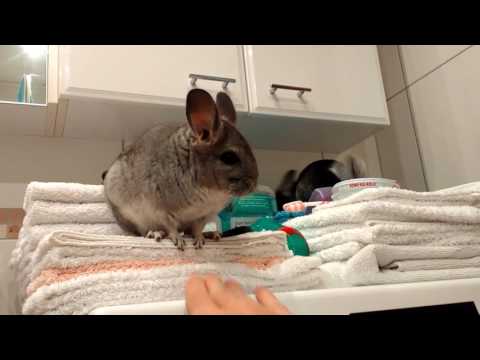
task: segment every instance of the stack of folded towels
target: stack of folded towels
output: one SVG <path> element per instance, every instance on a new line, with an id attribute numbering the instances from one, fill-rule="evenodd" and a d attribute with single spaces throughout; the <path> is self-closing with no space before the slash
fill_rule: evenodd
<path id="1" fill-rule="evenodd" d="M 298 229 L 305 237 L 314 256 L 320 258 L 324 264 L 338 264 L 341 277 L 347 286 L 395 283 L 480 277 L 480 181 L 434 192 L 417 192 L 400 189 L 388 188 L 365 189 L 345 199 L 317 206 L 311 215 L 290 220 L 284 224 Z"/>
<path id="2" fill-rule="evenodd" d="M 307 240 L 313 256 L 305 257 L 295 256 L 289 249 L 285 232 L 268 231 L 245 234 L 208 243 L 202 250 L 196 250 L 188 239 L 185 251 L 181 253 L 170 240 L 157 241 L 128 235 L 117 225 L 104 197 L 103 186 L 59 183 L 34 183 L 28 185 L 24 205 L 26 214 L 17 245 L 12 254 L 11 263 L 17 280 L 19 304 L 24 314 L 87 314 L 97 307 L 183 299 L 184 283 L 190 274 L 211 272 L 238 280 L 249 291 L 260 285 L 276 291 L 304 290 L 320 288 L 480 277 L 480 181 L 444 190 L 424 193 L 390 188 L 365 189 L 345 199 L 317 206 L 312 214 L 288 220 L 284 225 L 300 230 Z"/>
<path id="3" fill-rule="evenodd" d="M 297 257 L 289 250 L 285 232 L 266 232 L 246 234 L 209 243 L 201 250 L 194 249 L 191 241 L 187 241 L 185 252 L 178 251 L 170 240 L 157 241 L 128 235 L 118 226 L 104 197 L 103 186 L 59 183 L 43 183 L 35 182 L 28 185 L 24 205 L 26 214 L 17 245 L 12 255 L 11 264 L 17 280 L 19 305 L 24 314 L 87 314 L 95 308 L 105 306 L 182 299 L 185 281 L 191 273 L 216 273 L 222 276 L 236 279 L 249 291 L 258 286 L 264 286 L 275 291 L 310 289 L 324 286 L 324 273 L 318 268 L 322 261 L 319 257 Z"/>

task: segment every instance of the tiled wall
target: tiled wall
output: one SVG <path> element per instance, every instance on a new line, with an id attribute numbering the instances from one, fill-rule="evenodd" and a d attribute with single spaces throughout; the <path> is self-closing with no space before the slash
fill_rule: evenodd
<path id="1" fill-rule="evenodd" d="M 480 100 L 480 48 L 476 46 L 460 45 L 428 45 L 422 46 L 400 45 L 379 46 L 379 51 L 392 126 L 376 135 L 381 167 L 385 177 L 393 177 L 399 179 L 403 186 L 417 190 L 434 190 L 480 180 L 480 169 L 477 158 L 480 153 Z"/>
<path id="2" fill-rule="evenodd" d="M 0 203 L 0 207 L 14 207 L 21 206 L 26 185 L 29 181 L 60 181 L 99 184 L 101 180 L 101 173 L 108 168 L 122 148 L 120 142 L 111 142 L 61 138 L 0 136 Z M 321 153 L 303 153 L 281 151 L 255 150 L 255 152 L 260 170 L 260 183 L 275 188 L 286 171 L 290 169 L 301 170 L 311 162 L 323 158 Z"/>
<path id="3" fill-rule="evenodd" d="M 418 191 L 426 191 L 426 186 L 423 171 L 421 158 L 418 147 L 414 124 L 412 120 L 410 107 L 406 90 L 406 84 L 398 46 L 392 45 L 386 46 L 378 46 L 380 61 L 391 125 L 386 129 L 376 134 L 376 140 L 381 169 L 384 177 L 394 179 L 398 181 L 402 187 Z"/>

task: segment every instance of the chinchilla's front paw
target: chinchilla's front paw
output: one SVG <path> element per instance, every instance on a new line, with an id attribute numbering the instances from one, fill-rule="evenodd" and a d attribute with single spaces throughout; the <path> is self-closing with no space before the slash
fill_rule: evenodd
<path id="1" fill-rule="evenodd" d="M 174 235 L 170 234 L 170 238 L 178 249 L 182 251 L 184 251 L 185 245 L 185 239 L 181 236 L 178 234 Z"/>
<path id="2" fill-rule="evenodd" d="M 195 249 L 201 249 L 205 244 L 205 238 L 203 234 L 199 234 L 201 235 L 196 236 L 194 240 L 194 245 Z"/>
<path id="3" fill-rule="evenodd" d="M 209 239 L 214 241 L 218 241 L 222 238 L 220 233 L 217 231 L 208 231 L 203 233 L 204 238 Z"/>
<path id="4" fill-rule="evenodd" d="M 150 230 L 146 235 L 145 237 L 150 239 L 154 239 L 158 242 L 163 239 L 166 238 L 166 232 L 161 230 L 157 231 Z"/>

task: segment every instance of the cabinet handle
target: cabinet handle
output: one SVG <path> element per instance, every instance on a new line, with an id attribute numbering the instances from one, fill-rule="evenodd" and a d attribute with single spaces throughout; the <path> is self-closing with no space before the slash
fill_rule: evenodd
<path id="1" fill-rule="evenodd" d="M 305 93 L 303 92 L 311 92 L 312 90 L 311 88 L 301 87 L 292 86 L 276 84 L 272 84 L 270 90 L 270 94 L 273 95 L 274 95 L 277 90 L 277 89 L 281 89 L 298 91 L 298 97 L 303 97 L 301 96 Z"/>
<path id="2" fill-rule="evenodd" d="M 196 74 L 190 74 L 189 77 L 191 79 L 190 82 L 192 86 L 195 86 L 198 79 L 206 80 L 217 81 L 223 82 L 222 87 L 225 90 L 227 90 L 228 84 L 231 83 L 235 83 L 236 81 L 235 79 L 231 78 L 212 76 Z"/>

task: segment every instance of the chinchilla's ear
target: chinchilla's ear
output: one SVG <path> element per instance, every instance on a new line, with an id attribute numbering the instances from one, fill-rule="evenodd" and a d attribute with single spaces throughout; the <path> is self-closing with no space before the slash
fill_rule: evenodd
<path id="1" fill-rule="evenodd" d="M 233 102 L 227 94 L 223 92 L 219 92 L 216 97 L 216 101 L 218 113 L 221 120 L 224 120 L 235 126 L 236 124 L 236 113 Z"/>
<path id="2" fill-rule="evenodd" d="M 207 91 L 200 89 L 193 89 L 188 93 L 186 101 L 186 113 L 188 122 L 196 137 L 198 143 L 207 144 L 211 144 L 215 142 L 218 136 L 220 125 L 220 121 L 218 117 L 216 103 Z"/>

